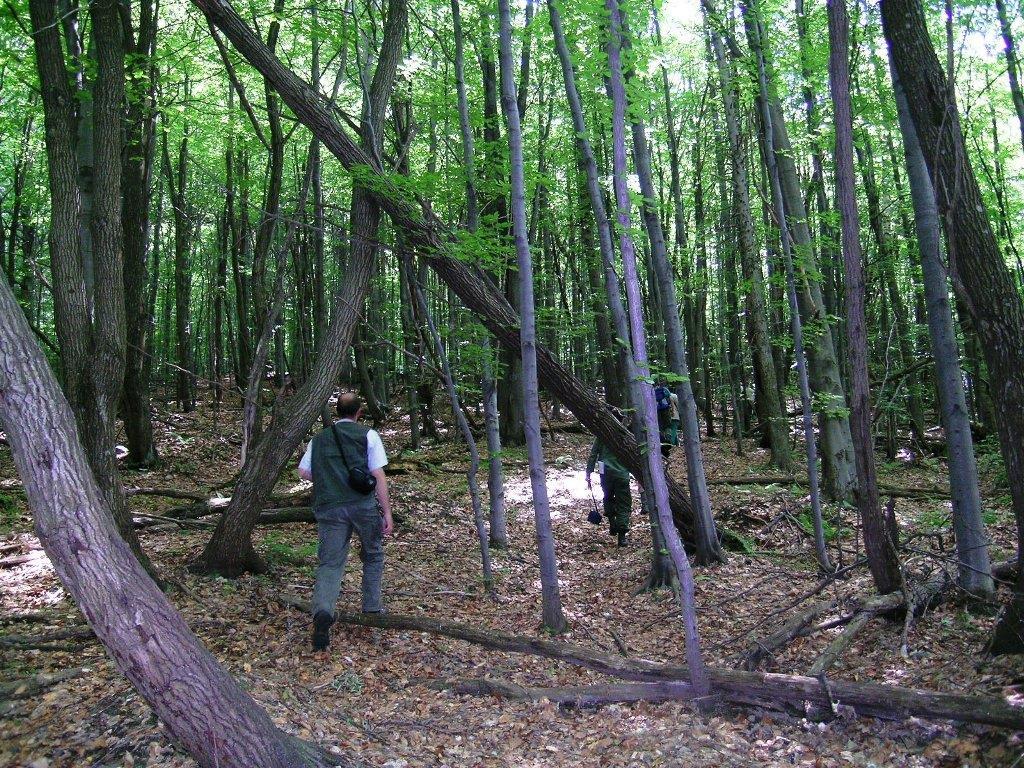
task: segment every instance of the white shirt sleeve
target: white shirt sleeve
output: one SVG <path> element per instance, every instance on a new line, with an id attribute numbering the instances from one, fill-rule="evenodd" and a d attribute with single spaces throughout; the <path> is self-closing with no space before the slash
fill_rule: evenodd
<path id="1" fill-rule="evenodd" d="M 381 468 L 388 464 L 388 461 L 385 449 L 379 433 L 375 430 L 370 429 L 367 435 L 367 450 L 368 468 L 371 472 Z"/>
<path id="2" fill-rule="evenodd" d="M 313 443 L 311 440 L 307 445 L 305 452 L 300 461 L 299 466 L 299 471 L 311 472 L 312 453 Z"/>

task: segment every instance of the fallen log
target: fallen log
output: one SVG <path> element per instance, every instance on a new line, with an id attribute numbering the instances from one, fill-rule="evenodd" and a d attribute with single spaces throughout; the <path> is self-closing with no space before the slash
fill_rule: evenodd
<path id="1" fill-rule="evenodd" d="M 925 580 L 911 583 L 902 591 L 873 597 L 865 601 L 855 613 L 843 633 L 830 643 L 825 650 L 816 660 L 809 671 L 809 675 L 816 678 L 823 674 L 837 662 L 840 657 L 872 619 L 880 615 L 902 610 L 908 611 L 912 616 L 935 602 L 953 580 L 947 572 L 940 569 Z"/>
<path id="2" fill-rule="evenodd" d="M 545 700 L 567 707 L 594 707 L 617 703 L 656 702 L 690 700 L 696 698 L 691 685 L 679 682 L 625 683 L 597 685 L 546 687 L 525 687 L 507 681 L 490 678 L 441 680 L 426 682 L 426 687 L 439 690 L 449 690 L 457 694 L 482 696 L 491 695 L 503 698 L 540 702 Z"/>
<path id="3" fill-rule="evenodd" d="M 728 485 L 732 486 L 755 485 L 761 486 L 772 485 L 793 485 L 804 487 L 808 485 L 808 480 L 804 477 L 792 475 L 756 474 L 745 476 L 726 476 L 708 479 L 708 485 Z M 898 498 L 929 499 L 935 498 L 942 499 L 950 498 L 950 489 L 942 487 L 905 487 L 880 484 L 878 488 L 881 495 Z"/>
<path id="4" fill-rule="evenodd" d="M 190 500 L 206 503 L 209 499 L 209 493 L 192 492 L 169 488 L 147 487 L 126 488 L 125 493 L 126 496 L 147 495 L 168 498 Z"/>
<path id="5" fill-rule="evenodd" d="M 748 671 L 754 671 L 777 651 L 799 637 L 803 637 L 812 622 L 819 616 L 835 608 L 837 603 L 830 601 L 820 601 L 781 626 L 778 630 L 763 638 L 755 639 L 744 659 L 743 668 Z"/>
<path id="6" fill-rule="evenodd" d="M 1006 698 L 959 695 L 873 683 L 859 683 L 829 680 L 825 687 L 815 678 L 798 675 L 764 673 L 708 667 L 712 695 L 737 704 L 784 704 L 806 713 L 809 707 L 816 711 L 831 712 L 836 703 L 850 707 L 860 714 L 890 719 L 903 719 L 911 716 L 932 719 L 945 719 L 986 724 L 1024 730 L 1024 707 L 1011 704 Z M 489 630 L 423 616 L 337 612 L 336 621 L 343 623 L 392 630 L 425 632 L 470 642 L 495 650 L 544 656 L 619 678 L 638 682 L 689 681 L 689 672 L 685 665 L 659 663 L 607 654 L 573 644 Z M 295 596 L 283 594 L 274 596 L 280 602 L 309 613 L 309 603 Z"/>

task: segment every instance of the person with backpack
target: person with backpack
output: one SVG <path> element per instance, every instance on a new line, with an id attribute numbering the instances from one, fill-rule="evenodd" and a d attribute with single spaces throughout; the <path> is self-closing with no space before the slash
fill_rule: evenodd
<path id="1" fill-rule="evenodd" d="M 671 438 L 673 411 L 673 394 L 663 379 L 654 387 L 654 393 L 657 410 L 660 443 L 663 456 L 667 458 L 671 448 L 675 443 Z M 678 410 L 676 410 L 677 417 L 678 419 Z"/>
<path id="2" fill-rule="evenodd" d="M 629 472 L 610 449 L 606 448 L 600 441 L 595 440 L 586 465 L 586 480 L 588 488 L 592 488 L 591 476 L 595 469 L 599 472 L 603 498 L 603 509 L 609 523 L 610 534 L 617 537 L 618 547 L 626 546 L 632 508 L 632 500 Z"/>
<path id="3" fill-rule="evenodd" d="M 299 465 L 300 476 L 313 482 L 313 511 L 318 525 L 318 561 L 312 602 L 313 624 L 312 646 L 315 651 L 325 650 L 329 644 L 330 629 L 335 620 L 335 607 L 341 588 L 351 537 L 354 531 L 361 543 L 361 558 L 363 563 L 362 610 L 365 614 L 382 612 L 381 593 L 384 559 L 383 538 L 391 533 L 394 527 L 384 467 L 388 462 L 380 434 L 358 422 L 363 414 L 363 403 L 355 392 L 340 394 L 337 404 L 338 421 L 316 435 L 308 445 Z"/>

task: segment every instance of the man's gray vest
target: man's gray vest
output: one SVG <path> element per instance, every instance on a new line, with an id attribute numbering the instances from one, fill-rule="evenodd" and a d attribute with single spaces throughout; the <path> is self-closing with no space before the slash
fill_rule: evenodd
<path id="1" fill-rule="evenodd" d="M 368 460 L 368 443 L 367 436 L 370 428 L 352 421 L 339 421 L 332 428 L 323 430 L 313 439 L 312 462 L 314 512 L 330 507 L 343 505 L 373 507 L 376 503 L 375 494 L 366 495 L 353 490 L 348 483 L 348 472 L 338 449 L 338 442 L 345 451 L 345 457 L 350 467 L 366 467 Z M 331 434 L 332 429 L 337 433 L 338 441 Z"/>

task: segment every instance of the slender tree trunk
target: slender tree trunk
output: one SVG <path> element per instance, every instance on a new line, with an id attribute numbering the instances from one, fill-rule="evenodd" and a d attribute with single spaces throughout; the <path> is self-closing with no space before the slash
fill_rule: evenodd
<path id="1" fill-rule="evenodd" d="M 773 463 L 781 469 L 788 470 L 791 465 L 791 454 L 785 413 L 776 384 L 777 379 L 770 345 L 763 289 L 763 278 L 754 236 L 754 227 L 751 215 L 746 159 L 741 143 L 733 81 L 729 63 L 726 59 L 720 35 L 709 22 L 712 46 L 717 64 L 732 160 L 733 193 L 739 213 L 739 247 L 744 279 L 747 284 L 746 297 L 746 311 L 751 333 L 751 344 L 755 375 L 755 393 L 759 419 L 767 433 Z"/>
<path id="2" fill-rule="evenodd" d="M 674 277 L 669 261 L 660 219 L 655 206 L 655 192 L 652 178 L 650 153 L 644 125 L 634 120 L 632 127 L 634 164 L 644 199 L 642 211 L 649 240 L 666 336 L 667 359 L 669 370 L 678 378 L 675 387 L 679 399 L 684 448 L 692 503 L 697 517 L 698 546 L 702 559 L 714 557 L 719 546 L 705 474 L 696 403 L 686 357 L 686 344 L 679 316 Z"/>
<path id="3" fill-rule="evenodd" d="M 560 633 L 568 627 L 562 611 L 557 562 L 552 532 L 541 439 L 532 259 L 527 234 L 525 188 L 521 126 L 513 77 L 511 15 L 509 0 L 498 0 L 501 86 L 501 101 L 506 123 L 510 157 L 512 223 L 519 275 L 521 315 L 520 337 L 522 370 L 524 428 L 529 465 L 539 555 L 543 605 L 542 622 L 550 632 Z"/>
<path id="4" fill-rule="evenodd" d="M 1017 116 L 1021 135 L 1022 146 L 1024 146 L 1024 95 L 1020 81 L 1020 65 L 1014 40 L 1012 36 L 1010 22 L 1006 7 L 1006 0 L 994 0 L 1000 25 L 1000 30 L 1004 45 L 1008 76 L 1012 99 Z"/>
<path id="5" fill-rule="evenodd" d="M 625 287 L 628 299 L 630 326 L 633 340 L 632 355 L 639 379 L 646 381 L 650 378 L 636 259 L 631 237 L 630 198 L 627 182 L 628 174 L 625 135 L 626 94 L 621 65 L 622 21 L 617 0 L 605 0 L 609 12 L 611 32 L 608 44 L 608 54 L 613 115 L 613 180 Z M 689 562 L 671 518 L 664 464 L 659 450 L 654 449 L 659 432 L 653 388 L 642 386 L 642 401 L 637 403 L 637 415 L 642 419 L 647 448 L 646 455 L 654 498 L 666 544 L 680 584 L 679 599 L 683 616 L 686 655 L 693 687 L 699 695 L 709 691 L 709 683 L 700 648 L 694 601 L 694 582 Z"/>
<path id="6" fill-rule="evenodd" d="M 470 456 L 470 463 L 467 473 L 467 482 L 470 493 L 476 529 L 480 546 L 483 583 L 485 591 L 490 594 L 493 590 L 493 576 L 489 549 L 488 532 L 483 513 L 477 476 L 480 462 L 479 453 L 454 382 L 449 362 L 433 319 L 429 311 L 421 286 L 414 284 L 412 288 L 421 320 L 425 321 L 435 348 L 436 354 L 441 366 L 442 377 L 453 411 L 453 415 Z M 408 274 L 412 273 L 411 258 L 407 251 L 404 255 L 406 262 L 405 268 Z"/>
<path id="7" fill-rule="evenodd" d="M 853 433 L 858 485 L 856 496 L 869 566 L 877 589 L 882 595 L 899 589 L 902 581 L 897 553 L 898 537 L 894 519 L 884 514 L 879 500 L 871 426 L 870 392 L 865 308 L 864 266 L 861 256 L 853 158 L 853 144 L 849 73 L 849 21 L 844 0 L 828 0 L 829 38 L 831 48 L 829 64 L 830 84 L 836 124 L 836 201 L 840 216 L 845 273 L 847 331 L 850 363 L 851 428 Z"/>
<path id="8" fill-rule="evenodd" d="M 885 0 L 882 5 L 883 30 L 892 50 L 893 63 L 907 99 L 909 110 L 935 189 L 938 207 L 946 228 L 950 273 L 955 290 L 974 318 L 993 385 L 992 390 L 997 412 L 996 426 L 1009 483 L 1018 532 L 1018 559 L 1024 552 L 1024 444 L 1019 437 L 1024 433 L 1024 302 L 1000 253 L 966 148 L 955 99 L 933 48 L 920 3 L 904 0 Z M 991 648 L 996 652 L 1024 652 L 1024 568 L 1020 571 L 1012 601 L 998 623 Z"/>
<path id="9" fill-rule="evenodd" d="M 122 395 L 123 416 L 131 466 L 151 466 L 157 459 L 151 418 L 149 369 L 146 363 L 150 350 L 151 309 L 148 301 L 150 224 L 156 117 L 155 102 L 156 74 L 155 56 L 158 3 L 147 0 L 139 6 L 139 23 L 136 40 L 126 42 L 132 55 L 128 71 L 132 89 L 129 99 L 125 149 L 122 162 L 123 192 L 122 215 L 124 254 L 124 285 L 126 312 L 126 357 L 124 387 Z"/>
<path id="10" fill-rule="evenodd" d="M 987 597 L 994 589 L 988 550 L 988 540 L 983 519 L 976 463 L 945 271 L 942 261 L 940 223 L 932 184 L 910 113 L 903 87 L 890 57 L 893 85 L 909 183 L 913 202 L 917 238 L 923 273 L 931 349 L 935 362 L 936 383 L 948 457 L 953 518 L 959 568 L 959 586 L 970 594 Z"/>
<path id="11" fill-rule="evenodd" d="M 779 228 L 785 271 L 793 341 L 801 400 L 804 437 L 816 555 L 820 571 L 826 575 L 834 571 L 827 551 L 819 492 L 816 440 L 813 419 L 811 393 L 803 340 L 803 331 L 798 302 L 792 252 L 792 243 L 788 222 L 785 216 L 781 181 L 774 153 L 769 150 L 765 154 L 772 200 Z M 772 147 L 774 127 L 769 108 L 767 79 L 762 47 L 763 42 L 760 9 L 756 7 L 756 15 L 754 22 L 754 51 L 757 61 L 759 92 L 759 102 L 766 149 Z"/>
<path id="12" fill-rule="evenodd" d="M 616 336 L 615 349 L 629 350 L 631 335 L 615 269 L 611 227 L 604 204 L 595 158 L 589 141 L 574 71 L 562 27 L 560 14 L 554 0 L 549 0 L 549 18 L 561 66 L 582 165 L 586 171 L 588 192 L 592 210 L 598 228 L 600 247 L 605 273 L 605 288 L 609 312 L 614 324 Z M 650 516 L 652 527 L 652 561 L 651 572 L 646 586 L 651 589 L 668 583 L 669 559 L 665 556 L 664 541 L 660 520 L 655 510 Z M 622 360 L 623 373 L 629 389 L 631 404 L 636 411 L 641 407 L 643 394 L 646 384 L 642 382 L 631 355 L 627 351 Z M 716 538 L 711 548 L 702 547 L 697 551 L 700 562 L 709 562 L 722 556 Z M 649 469 L 644 467 L 636 475 L 647 495 L 653 490 Z M 706 541 L 706 537 L 698 537 L 697 542 Z"/>
<path id="13" fill-rule="evenodd" d="M 916 356 L 912 347 L 909 314 L 896 280 L 894 260 L 896 259 L 885 231 L 880 197 L 876 180 L 873 156 L 869 137 L 865 136 L 862 143 L 855 147 L 860 164 L 868 205 L 870 226 L 875 242 L 881 271 L 895 324 L 895 334 L 902 368 L 908 368 L 915 362 Z M 912 434 L 918 445 L 923 446 L 925 441 L 924 426 L 924 412 L 916 382 L 910 379 L 907 383 L 907 410 Z"/>
<path id="14" fill-rule="evenodd" d="M 490 547 L 505 550 L 508 546 L 507 522 L 505 508 L 504 485 L 496 382 L 493 373 L 490 336 L 485 330 L 483 340 L 484 372 L 481 385 L 485 417 L 485 426 L 488 452 L 489 528 Z M 455 72 L 463 155 L 463 169 L 465 176 L 467 211 L 467 227 L 471 235 L 479 230 L 479 208 L 476 179 L 474 139 L 471 124 L 465 82 L 464 47 L 459 0 L 451 0 L 455 45 Z M 524 68 L 528 71 L 526 55 L 524 50 Z M 522 90 L 525 80 L 523 76 L 520 85 Z"/>

